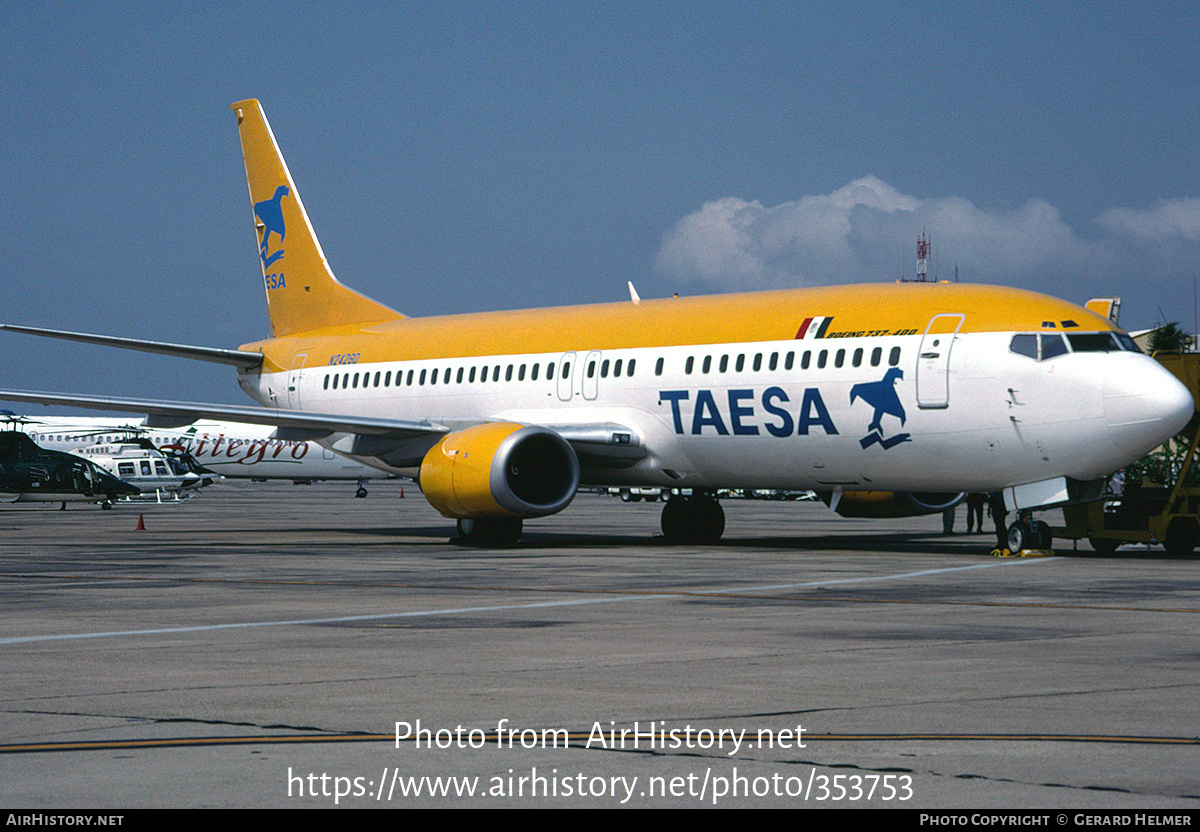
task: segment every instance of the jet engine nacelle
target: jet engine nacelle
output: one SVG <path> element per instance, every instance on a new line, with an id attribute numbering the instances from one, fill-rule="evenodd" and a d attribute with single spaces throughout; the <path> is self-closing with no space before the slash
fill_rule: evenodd
<path id="1" fill-rule="evenodd" d="M 958 505 L 965 497 L 965 493 L 861 491 L 847 491 L 842 493 L 835 509 L 836 513 L 844 517 L 865 518 L 894 518 L 939 513 Z M 830 504 L 832 495 L 829 491 L 819 495 L 826 504 Z"/>
<path id="2" fill-rule="evenodd" d="M 443 516 L 455 518 L 539 517 L 562 511 L 572 500 L 580 483 L 580 466 L 574 450 L 560 435 L 548 429 L 502 422 L 483 424 L 447 435 L 425 455 L 421 465 L 419 482 L 425 497 Z"/>

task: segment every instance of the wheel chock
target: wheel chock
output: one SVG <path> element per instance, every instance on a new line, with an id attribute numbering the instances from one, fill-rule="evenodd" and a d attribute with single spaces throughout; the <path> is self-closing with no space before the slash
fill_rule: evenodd
<path id="1" fill-rule="evenodd" d="M 1050 557 L 1054 556 L 1053 550 L 1047 549 L 1025 549 L 1015 553 L 1006 548 L 1004 549 L 993 549 L 990 554 L 994 557 Z"/>

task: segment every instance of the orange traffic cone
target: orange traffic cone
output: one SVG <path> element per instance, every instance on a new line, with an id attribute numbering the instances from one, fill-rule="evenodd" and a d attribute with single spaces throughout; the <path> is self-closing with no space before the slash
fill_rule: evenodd
<path id="1" fill-rule="evenodd" d="M 142 514 L 139 514 L 136 530 L 145 530 L 145 528 Z"/>

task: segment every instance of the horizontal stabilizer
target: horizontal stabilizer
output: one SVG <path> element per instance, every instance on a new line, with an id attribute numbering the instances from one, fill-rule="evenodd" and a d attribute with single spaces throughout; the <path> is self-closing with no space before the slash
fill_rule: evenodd
<path id="1" fill-rule="evenodd" d="M 7 324 L 0 324 L 0 329 L 21 333 L 121 348 L 231 365 L 247 369 L 252 369 L 261 365 L 263 358 L 262 353 L 195 346 L 111 336 L 72 332 Z"/>

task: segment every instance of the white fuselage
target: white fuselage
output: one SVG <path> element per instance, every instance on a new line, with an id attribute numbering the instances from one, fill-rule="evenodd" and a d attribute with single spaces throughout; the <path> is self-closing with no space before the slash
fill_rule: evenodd
<path id="1" fill-rule="evenodd" d="M 243 387 L 263 404 L 280 408 L 433 422 L 452 429 L 486 420 L 550 426 L 609 423 L 630 427 L 649 454 L 630 468 L 584 472 L 585 482 L 676 487 L 990 491 L 1060 476 L 1089 480 L 1109 474 L 1160 442 L 1164 423 L 1191 409 L 1190 395 L 1155 360 L 1132 351 L 1070 352 L 1040 361 L 1011 351 L 1012 332 L 961 333 L 939 336 L 907 335 L 495 356 L 307 367 L 286 373 L 241 375 Z M 322 444 L 348 451 L 348 441 L 334 435 Z M 360 462 L 385 467 L 377 458 L 359 456 Z"/>
<path id="2" fill-rule="evenodd" d="M 182 428 L 153 428 L 110 419 L 92 419 L 77 417 L 40 417 L 21 428 L 42 447 L 79 453 L 99 442 L 113 442 L 132 435 L 146 436 L 156 447 L 187 452 L 203 467 L 227 477 L 262 479 L 367 479 L 380 476 L 378 468 L 366 466 L 337 454 L 311 441 L 288 441 L 272 439 L 272 426 L 224 422 L 200 421 Z"/>

